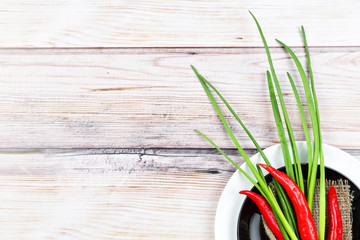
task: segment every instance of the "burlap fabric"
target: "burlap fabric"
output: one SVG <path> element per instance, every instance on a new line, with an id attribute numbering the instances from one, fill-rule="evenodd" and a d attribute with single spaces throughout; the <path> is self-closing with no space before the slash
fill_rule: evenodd
<path id="1" fill-rule="evenodd" d="M 353 196 L 350 189 L 350 186 L 346 180 L 340 179 L 336 181 L 326 180 L 326 193 L 332 184 L 335 188 L 337 193 L 339 205 L 342 216 L 343 228 L 343 240 L 352 240 L 352 220 L 353 222 L 351 203 L 352 205 Z M 316 188 L 314 198 L 313 213 L 313 217 L 318 230 L 319 200 L 319 180 L 316 184 Z M 268 227 L 263 219 L 264 228 L 270 240 L 276 240 L 276 238 Z M 326 224 L 326 234 L 327 232 L 327 222 Z M 274 189 L 272 185 L 272 189 Z"/>

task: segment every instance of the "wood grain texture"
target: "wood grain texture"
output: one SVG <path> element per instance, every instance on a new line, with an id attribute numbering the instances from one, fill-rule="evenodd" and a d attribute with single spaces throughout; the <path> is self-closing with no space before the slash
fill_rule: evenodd
<path id="1" fill-rule="evenodd" d="M 300 85 L 294 64 L 274 40 L 275 37 L 294 47 L 303 61 L 304 55 L 299 27 L 305 25 L 311 50 L 320 107 L 324 142 L 342 148 L 360 160 L 360 96 L 358 92 L 360 85 L 360 34 L 358 29 L 360 2 L 355 0 L 333 1 L 303 1 L 293 2 L 278 0 L 270 2 L 246 0 L 242 1 L 144 0 L 135 1 L 125 0 L 58 1 L 36 0 L 30 2 L 4 0 L 0 4 L 0 239 L 73 240 L 160 240 L 177 239 L 206 240 L 214 238 L 214 223 L 217 203 L 225 185 L 236 169 L 192 131 L 196 128 L 211 136 L 238 164 L 244 163 L 227 136 L 210 103 L 190 68 L 191 63 L 223 93 L 264 148 L 278 142 L 266 85 L 265 71 L 268 67 L 258 32 L 248 10 L 252 10 L 259 20 L 268 39 L 280 79 L 297 140 L 303 140 L 301 126 L 292 93 L 285 77 L 286 70 L 294 75 L 295 82 Z M 226 117 L 249 155 L 254 155 L 253 145 L 226 112 Z"/>
<path id="2" fill-rule="evenodd" d="M 91 240 L 130 239 L 213 239 L 213 225 L 217 202 L 225 183 L 232 173 L 226 168 L 222 171 L 221 161 L 217 156 L 215 160 L 210 155 L 190 154 L 174 152 L 157 156 L 149 153 L 121 154 L 115 154 L 117 150 L 110 154 L 102 154 L 113 150 L 108 149 L 100 151 L 58 152 L 49 150 L 42 152 L 4 153 L 0 155 L 0 200 L 1 208 L 0 221 L 1 225 L 0 232 L 1 239 L 77 239 Z M 193 161 L 202 161 L 201 166 L 196 166 Z M 214 174 L 213 169 L 218 167 L 218 171 Z"/>
<path id="3" fill-rule="evenodd" d="M 193 64 L 223 93 L 264 148 L 278 142 L 265 80 L 265 71 L 268 67 L 263 49 L 252 48 L 224 49 L 120 49 L 78 50 L 0 50 L 1 63 L 0 80 L 0 148 L 198 148 L 211 147 L 192 131 L 196 128 L 208 134 L 222 147 L 229 148 L 233 147 L 205 94 L 189 66 Z M 358 106 L 360 102 L 358 77 L 360 73 L 359 66 L 360 48 L 312 48 L 311 52 L 320 106 L 324 142 L 329 144 L 348 149 L 360 147 L 360 110 Z M 282 49 L 272 48 L 273 57 L 283 86 L 283 90 L 297 139 L 303 139 L 301 126 L 296 105 L 289 85 L 284 75 L 285 71 L 290 71 L 294 76 L 296 82 L 300 85 L 300 79 L 295 73 L 295 66 Z M 245 148 L 253 148 L 252 144 L 236 124 L 230 121 L 235 132 L 239 132 L 239 139 Z M 294 49 L 303 59 L 303 49 Z M 229 121 L 232 116 L 225 114 Z"/>
<path id="4" fill-rule="evenodd" d="M 0 29 L 0 48 L 29 47 L 162 47 L 247 46 L 262 46 L 255 26 L 247 10 L 252 10 L 260 20 L 265 31 L 271 39 L 277 37 L 292 45 L 302 45 L 299 33 L 299 26 L 304 24 L 312 38 L 311 45 L 316 46 L 359 46 L 358 40 L 360 36 L 357 26 L 359 22 L 360 2 L 355 0 L 333 1 L 312 1 L 308 0 L 292 2 L 281 0 L 272 1 L 271 4 L 263 1 L 241 1 L 231 0 L 221 1 L 167 0 L 144 0 L 136 1 L 122 0 L 118 1 L 112 0 L 73 1 L 67 0 L 59 1 L 37 0 L 29 2 L 5 0 L 1 2 Z M 275 41 L 271 40 L 270 45 L 276 45 Z"/>
<path id="5" fill-rule="evenodd" d="M 0 224 L 0 239 L 48 239 L 95 240 L 130 239 L 134 240 L 149 239 L 214 239 L 214 224 L 217 202 L 226 183 L 236 169 L 214 151 L 210 150 L 115 149 L 61 150 L 3 150 L 0 154 Z M 227 150 L 228 154 L 239 162 L 243 162 L 235 150 Z M 360 150 L 349 150 L 348 152 L 360 160 Z M 246 152 L 250 155 L 255 154 L 252 150 Z"/>

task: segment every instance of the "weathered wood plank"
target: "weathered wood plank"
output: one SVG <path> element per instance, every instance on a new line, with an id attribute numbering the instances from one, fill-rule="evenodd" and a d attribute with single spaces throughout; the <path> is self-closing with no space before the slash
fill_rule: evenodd
<path id="1" fill-rule="evenodd" d="M 91 240 L 130 239 L 134 240 L 147 239 L 213 239 L 213 225 L 217 202 L 225 183 L 232 173 L 228 171 L 220 171 L 216 174 L 209 172 L 219 163 L 211 159 L 206 159 L 206 164 L 201 164 L 202 172 L 189 160 L 200 161 L 205 159 L 198 154 L 189 154 L 162 156 L 131 154 L 104 154 L 84 152 L 36 152 L 11 153 L 0 153 L 0 199 L 1 209 L 0 220 L 1 224 L 0 233 L 2 239 L 82 239 Z"/>
<path id="2" fill-rule="evenodd" d="M 213 227 L 217 203 L 223 188 L 235 169 L 219 155 L 212 150 L 165 150 L 161 149 L 133 150 L 109 149 L 89 150 L 51 150 L 35 151 L 2 150 L 0 154 L 0 224 L 1 222 L 0 235 L 2 239 L 82 239 L 91 240 L 130 239 L 134 240 L 147 239 L 213 239 Z M 227 150 L 228 154 L 236 160 L 238 156 L 234 150 Z M 360 160 L 360 150 L 348 151 Z M 247 151 L 251 156 L 254 151 Z"/>
<path id="3" fill-rule="evenodd" d="M 17 1 L 3 1 L 1 5 L 0 26 L 0 47 L 4 48 L 25 47 L 124 47 L 205 46 L 261 46 L 256 28 L 247 10 L 252 10 L 259 19 L 271 39 L 278 37 L 294 45 L 302 44 L 299 34 L 299 25 L 305 25 L 311 38 L 311 44 L 315 46 L 359 46 L 358 40 L 360 36 L 357 27 L 359 20 L 360 5 L 359 1 L 350 0 L 338 1 L 312 1 L 308 0 L 293 2 L 281 0 L 268 2 L 247 0 L 243 1 L 230 0 L 224 1 L 193 1 L 173 0 L 167 1 L 149 0 L 131 1 L 123 0 L 63 1 L 36 0 L 31 2 Z M 272 39 L 270 45 L 277 44 Z"/>
<path id="4" fill-rule="evenodd" d="M 204 92 L 188 65 L 193 64 L 211 81 L 216 85 L 233 106 L 264 148 L 278 142 L 268 97 L 264 71 L 268 68 L 263 49 L 251 48 L 229 49 L 162 49 L 54 50 L 0 50 L 1 63 L 0 80 L 0 148 L 200 148 L 210 146 L 192 131 L 196 128 L 207 133 L 222 147 L 229 148 L 233 147 Z M 360 148 L 360 109 L 359 80 L 360 70 L 359 66 L 360 48 L 311 48 L 321 113 L 324 142 L 343 148 Z M 303 139 L 296 105 L 284 74 L 286 70 L 294 74 L 295 82 L 300 83 L 294 66 L 282 49 L 273 48 L 273 57 L 281 80 L 284 85 L 283 90 L 297 139 Z M 245 148 L 253 148 L 252 144 L 235 123 L 231 121 L 234 130 L 239 133 L 239 139 Z M 303 58 L 303 49 L 296 50 Z"/>

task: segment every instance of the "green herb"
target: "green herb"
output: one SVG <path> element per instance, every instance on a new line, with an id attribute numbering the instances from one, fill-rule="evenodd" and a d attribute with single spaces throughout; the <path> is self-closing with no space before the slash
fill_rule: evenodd
<path id="1" fill-rule="evenodd" d="M 318 163 L 320 158 L 320 205 L 319 228 L 319 238 L 323 240 L 325 235 L 325 215 L 326 207 L 325 184 L 325 176 L 324 157 L 322 147 L 322 139 L 320 129 L 320 119 L 319 110 L 309 52 L 306 39 L 305 30 L 301 27 L 305 48 L 308 65 L 310 84 L 304 69 L 295 53 L 285 44 L 277 40 L 291 56 L 297 68 L 302 81 L 310 116 L 314 140 L 312 145 L 303 107 L 297 90 L 291 75 L 287 72 L 287 76 L 290 83 L 296 100 L 300 115 L 307 146 L 308 156 L 308 165 L 307 194 L 305 190 L 303 175 L 298 152 L 294 135 L 279 82 L 275 70 L 270 51 L 259 23 L 253 14 L 250 12 L 256 24 L 264 46 L 270 68 L 266 73 L 269 92 L 274 117 L 281 145 L 287 175 L 294 180 L 300 191 L 307 195 L 307 202 L 310 212 L 312 209 Z M 255 167 L 241 146 L 235 135 L 230 128 L 210 89 L 215 92 L 247 134 L 254 144 L 265 162 L 270 166 L 270 163 L 258 143 L 220 92 L 208 81 L 192 66 L 191 66 L 215 109 L 218 115 L 231 139 L 249 167 L 256 179 L 254 179 L 241 168 L 216 145 L 209 137 L 197 130 L 194 130 L 205 139 L 213 146 L 242 173 L 250 180 L 268 202 L 272 209 L 277 220 L 280 229 L 285 239 L 299 239 L 299 232 L 297 228 L 297 224 L 292 206 L 288 197 L 284 190 L 280 185 L 278 181 L 273 180 L 276 192 L 279 197 L 280 206 L 266 182 L 263 174 L 259 166 Z M 282 120 L 283 116 L 291 148 L 292 155 L 291 156 Z M 281 117 L 277 96 L 279 101 L 282 113 Z"/>
<path id="2" fill-rule="evenodd" d="M 298 239 L 296 234 L 284 215 L 272 192 L 269 188 L 266 182 L 264 182 L 260 175 L 241 146 L 231 130 L 227 122 L 222 113 L 209 89 L 204 80 L 205 78 L 199 74 L 197 70 L 192 66 L 191 66 L 203 87 L 211 102 L 215 109 L 227 132 L 235 145 L 247 164 L 254 175 L 258 183 L 261 188 L 262 192 L 261 192 L 270 205 L 273 210 L 275 215 L 281 222 L 286 231 L 289 235 L 291 239 L 296 240 Z M 208 141 L 211 140 L 208 138 L 204 138 Z M 202 134 L 200 135 L 204 137 L 206 135 Z M 199 131 L 195 130 L 196 131 L 200 133 Z M 233 161 L 230 162 L 233 163 Z"/>
<path id="3" fill-rule="evenodd" d="M 275 119 L 278 131 L 282 149 L 285 166 L 287 174 L 292 180 L 296 181 L 293 169 L 289 151 L 281 119 L 276 100 L 275 99 L 275 103 L 272 98 L 271 100 Z M 249 11 L 253 18 L 256 24 L 260 34 L 262 41 L 264 45 L 271 71 L 274 81 L 277 82 L 277 75 L 276 75 L 271 56 L 269 49 L 262 30 L 259 23 L 258 22 L 254 15 Z M 267 75 L 269 79 L 269 74 L 267 74 Z"/>
<path id="4" fill-rule="evenodd" d="M 311 82 L 312 92 L 314 100 L 318 126 L 320 159 L 320 175 L 319 208 L 319 238 L 321 239 L 325 239 L 325 232 L 326 212 L 326 201 L 325 178 L 325 171 L 324 158 L 322 146 L 322 140 L 320 124 L 320 117 L 318 104 L 317 97 L 315 89 L 315 85 L 313 75 L 309 51 L 307 43 L 305 31 L 303 26 L 301 27 L 302 31 L 302 34 L 304 42 L 307 59 L 310 78 Z"/>
<path id="5" fill-rule="evenodd" d="M 258 143 L 236 113 L 232 108 L 227 101 L 217 89 L 209 82 L 203 77 L 199 74 L 198 76 L 200 76 L 201 80 L 202 81 L 212 89 L 219 97 L 244 130 L 247 134 L 254 144 L 267 165 L 271 165 L 267 157 L 266 156 Z M 282 187 L 277 181 L 276 179 L 273 179 L 274 184 L 276 192 L 277 192 L 278 196 L 284 196 L 286 197 L 281 198 L 280 201 L 281 208 L 288 222 L 289 222 L 296 234 L 298 234 L 298 231 L 293 211 L 292 210 L 290 200 L 287 198 Z M 197 71 L 192 67 L 196 74 Z M 260 175 L 262 172 L 258 171 Z"/>
<path id="6" fill-rule="evenodd" d="M 307 199 L 310 209 L 312 209 L 313 203 L 314 193 L 316 180 L 317 164 L 319 157 L 319 134 L 318 121 L 315 108 L 311 90 L 310 89 L 309 83 L 307 79 L 306 74 L 299 60 L 295 54 L 288 46 L 281 42 L 282 41 L 277 40 L 285 49 L 289 53 L 293 59 L 298 69 L 299 74 L 302 80 L 309 110 L 313 129 L 314 141 L 314 151 L 312 168 L 310 174 L 310 181 L 308 184 L 308 188 Z"/>
<path id="7" fill-rule="evenodd" d="M 299 110 L 299 111 L 301 118 L 303 129 L 306 141 L 307 146 L 308 158 L 308 181 L 309 183 L 311 165 L 312 163 L 312 146 L 310 136 L 307 125 L 307 123 L 301 101 L 299 95 L 292 78 L 290 74 L 287 71 L 287 75 L 293 90 L 294 95 L 296 99 Z"/>

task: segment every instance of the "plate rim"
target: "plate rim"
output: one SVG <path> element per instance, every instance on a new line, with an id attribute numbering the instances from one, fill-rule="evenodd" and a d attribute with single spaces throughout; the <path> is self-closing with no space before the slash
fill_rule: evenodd
<path id="1" fill-rule="evenodd" d="M 250 181 L 237 170 L 236 170 L 230 178 L 225 186 L 219 199 L 216 211 L 214 231 L 215 240 L 237 240 L 237 233 L 238 215 L 242 205 L 246 197 L 237 193 L 241 190 L 250 190 L 253 186 Z M 333 146 L 325 144 L 322 144 L 324 153 L 325 165 L 326 167 L 339 172 L 350 180 L 360 189 L 360 175 L 356 173 L 356 169 L 360 169 L 360 161 L 343 150 Z M 263 150 L 269 161 L 276 169 L 284 166 L 282 152 L 280 144 L 275 144 Z M 305 141 L 296 141 L 301 163 L 307 163 L 307 147 Z M 249 159 L 255 164 L 264 162 L 258 151 Z M 254 177 L 250 169 L 245 162 L 240 167 L 251 176 Z M 355 164 L 358 167 L 349 168 L 347 163 Z M 342 159 L 342 161 L 336 160 L 337 159 Z M 290 148 L 290 143 L 288 143 Z"/>

